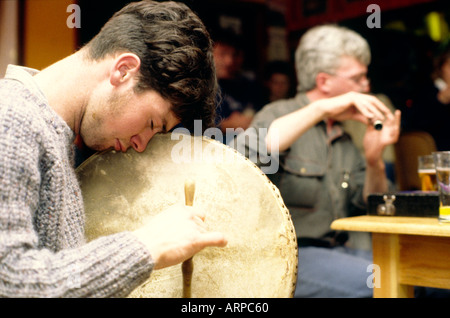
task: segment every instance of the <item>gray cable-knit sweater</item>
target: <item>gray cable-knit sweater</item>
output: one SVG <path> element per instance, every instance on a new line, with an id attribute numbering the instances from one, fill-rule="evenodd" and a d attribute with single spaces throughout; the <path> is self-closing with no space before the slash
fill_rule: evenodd
<path id="1" fill-rule="evenodd" d="M 84 212 L 80 188 L 73 167 L 74 151 L 73 147 L 74 134 L 65 122 L 52 109 L 31 76 L 38 71 L 9 65 L 5 78 L 0 80 L 0 283 L 0 297 L 124 297 L 149 277 L 153 267 L 153 262 L 147 249 L 133 234 L 126 232 L 104 237 L 88 243 L 84 242 Z"/>

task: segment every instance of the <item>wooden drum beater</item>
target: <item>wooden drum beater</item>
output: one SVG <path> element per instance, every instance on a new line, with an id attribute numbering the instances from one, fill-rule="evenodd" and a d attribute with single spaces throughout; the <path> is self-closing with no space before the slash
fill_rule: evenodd
<path id="1" fill-rule="evenodd" d="M 183 298 L 191 298 L 191 287 L 193 268 L 193 263 L 192 258 L 190 258 L 182 263 L 183 285 Z M 190 180 L 186 181 L 184 190 L 185 192 L 185 202 L 186 206 L 193 206 L 194 197 L 195 191 L 195 183 Z"/>

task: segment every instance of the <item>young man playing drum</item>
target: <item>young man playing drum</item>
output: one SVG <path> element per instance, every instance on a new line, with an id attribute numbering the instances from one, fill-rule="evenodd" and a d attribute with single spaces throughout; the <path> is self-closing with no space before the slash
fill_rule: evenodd
<path id="1" fill-rule="evenodd" d="M 2 158 L 0 166 L 0 297 L 92 297 L 125 296 L 149 277 L 153 270 L 182 262 L 207 246 L 224 246 L 226 241 L 221 233 L 207 232 L 203 224 L 203 213 L 180 205 L 163 212 L 138 230 L 103 237 L 88 243 L 84 242 L 84 214 L 80 188 L 73 168 L 75 135 L 79 135 L 86 145 L 96 150 L 113 148 L 117 151 L 125 151 L 130 147 L 141 153 L 155 133 L 168 131 L 179 123 L 189 127 L 195 119 L 201 119 L 206 126 L 214 123 L 216 83 L 211 41 L 203 24 L 185 5 L 168 2 L 141 1 L 127 6 L 113 16 L 94 39 L 79 51 L 41 71 L 14 66 L 9 67 L 4 80 L 0 84 L 0 134 Z"/>
<path id="2" fill-rule="evenodd" d="M 285 202 L 290 211 L 297 234 L 299 246 L 299 269 L 295 297 L 372 297 L 372 291 L 366 282 L 370 274 L 367 270 L 371 263 L 369 251 L 364 258 L 347 241 L 345 234 L 332 233 L 329 226 L 334 219 L 347 216 L 357 209 L 364 207 L 369 192 L 387 192 L 388 186 L 382 154 L 385 147 L 396 142 L 399 134 L 401 112 L 393 113 L 376 98 L 365 93 L 369 92 L 369 83 L 367 77 L 367 66 L 370 61 L 370 51 L 367 42 L 353 31 L 332 24 L 311 29 L 302 38 L 296 52 L 296 62 L 298 82 L 298 95 L 294 98 L 271 103 L 256 115 L 250 132 L 267 132 L 265 136 L 260 133 L 258 140 L 265 153 L 272 151 L 272 160 L 277 156 L 273 154 L 279 151 L 279 171 L 268 176 L 278 187 Z M 339 121 L 356 120 L 368 125 L 364 139 L 365 158 L 362 157 L 348 135 L 344 133 Z M 383 121 L 383 130 L 375 130 L 373 122 L 378 119 Z M 245 138 L 238 136 L 238 149 L 244 149 Z M 259 150 L 246 148 L 252 152 Z"/>

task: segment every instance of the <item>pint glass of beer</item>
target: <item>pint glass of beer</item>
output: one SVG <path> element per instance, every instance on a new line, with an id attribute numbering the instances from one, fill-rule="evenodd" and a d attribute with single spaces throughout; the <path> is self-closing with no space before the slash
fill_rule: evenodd
<path id="1" fill-rule="evenodd" d="M 434 162 L 433 155 L 418 156 L 418 173 L 421 183 L 421 191 L 438 191 L 436 176 L 436 171 Z"/>
<path id="2" fill-rule="evenodd" d="M 439 196 L 440 200 L 439 215 L 439 222 L 450 222 L 450 151 L 443 151 L 441 152 L 433 152 L 437 176 L 437 179 L 439 187 Z"/>

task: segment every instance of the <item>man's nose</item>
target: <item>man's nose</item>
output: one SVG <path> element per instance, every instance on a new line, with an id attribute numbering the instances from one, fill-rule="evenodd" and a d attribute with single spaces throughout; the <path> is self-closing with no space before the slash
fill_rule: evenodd
<path id="1" fill-rule="evenodd" d="M 148 130 L 131 137 L 131 145 L 135 151 L 139 152 L 143 152 L 146 148 L 147 145 L 150 140 L 154 135 L 157 132 L 155 132 L 151 130 Z"/>
<path id="2" fill-rule="evenodd" d="M 371 89 L 370 80 L 366 77 L 365 77 L 360 84 L 361 88 L 361 92 L 364 93 L 369 93 Z"/>

